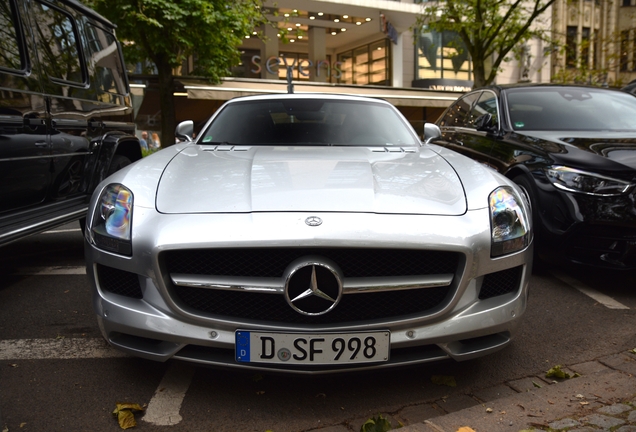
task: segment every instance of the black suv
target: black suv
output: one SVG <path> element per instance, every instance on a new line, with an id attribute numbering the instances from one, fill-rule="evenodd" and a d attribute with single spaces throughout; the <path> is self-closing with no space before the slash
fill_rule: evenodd
<path id="1" fill-rule="evenodd" d="M 113 24 L 92 10 L 73 0 L 0 0 L 0 245 L 67 222 L 84 218 L 92 191 L 104 177 L 142 157 L 139 142 L 134 135 L 133 110 L 120 46 L 115 36 Z"/>

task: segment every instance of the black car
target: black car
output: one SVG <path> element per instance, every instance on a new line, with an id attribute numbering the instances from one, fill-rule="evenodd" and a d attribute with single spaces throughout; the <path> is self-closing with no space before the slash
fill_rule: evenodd
<path id="1" fill-rule="evenodd" d="M 109 174 L 142 157 L 139 141 L 134 135 L 133 110 L 120 45 L 115 37 L 113 24 L 76 0 L 0 0 L 0 186 L 0 245 L 66 222 L 85 218 L 89 198 L 96 185 Z"/>
<path id="2" fill-rule="evenodd" d="M 527 84 L 492 86 L 467 93 L 446 110 L 435 125 L 426 125 L 425 137 L 428 142 L 450 148 L 491 167 L 507 176 L 524 189 L 532 203 L 537 253 L 543 258 L 564 258 L 572 262 L 617 269 L 636 269 L 636 97 L 622 91 L 581 86 Z"/>

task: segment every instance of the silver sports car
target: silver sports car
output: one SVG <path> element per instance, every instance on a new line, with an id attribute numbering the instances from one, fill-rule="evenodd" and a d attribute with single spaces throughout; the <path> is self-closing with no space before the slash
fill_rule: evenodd
<path id="1" fill-rule="evenodd" d="M 175 132 L 181 141 L 112 175 L 98 186 L 92 198 L 85 231 L 87 268 L 94 291 L 94 308 L 103 337 L 113 346 L 134 355 L 160 361 L 174 358 L 210 365 L 303 373 L 321 373 L 409 365 L 443 359 L 465 360 L 493 352 L 510 343 L 526 309 L 532 252 L 532 232 L 528 202 L 519 188 L 498 173 L 453 151 L 423 143 L 397 109 L 387 102 L 369 98 L 329 95 L 290 94 L 237 98 L 226 103 L 210 119 L 193 142 L 193 122 L 182 122 Z"/>

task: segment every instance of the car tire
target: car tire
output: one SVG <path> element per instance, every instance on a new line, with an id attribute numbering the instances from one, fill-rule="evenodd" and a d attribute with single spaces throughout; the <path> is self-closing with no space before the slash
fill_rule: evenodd
<path id="1" fill-rule="evenodd" d="M 125 156 L 117 154 L 116 153 L 113 157 L 107 173 L 107 177 L 108 176 L 125 167 L 131 164 L 131 163 L 130 159 Z"/>
<path id="2" fill-rule="evenodd" d="M 528 200 L 531 208 L 531 213 L 532 225 L 534 233 L 534 263 L 533 268 L 535 272 L 543 269 L 546 263 L 541 257 L 541 249 L 540 244 L 536 238 L 541 237 L 540 230 L 540 220 L 538 216 L 536 205 L 537 203 L 534 188 L 527 176 L 523 175 L 518 175 L 511 180 L 520 187 Z"/>

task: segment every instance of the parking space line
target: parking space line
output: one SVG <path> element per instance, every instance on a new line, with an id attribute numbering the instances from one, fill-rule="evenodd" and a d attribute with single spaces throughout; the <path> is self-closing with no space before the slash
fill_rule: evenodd
<path id="1" fill-rule="evenodd" d="M 86 275 L 86 270 L 85 266 L 52 266 L 50 267 L 41 267 L 19 268 L 10 274 L 19 276 L 32 275 Z"/>
<path id="2" fill-rule="evenodd" d="M 161 426 L 172 426 L 178 424 L 182 419 L 180 412 L 181 406 L 194 374 L 195 368 L 191 365 L 175 362 L 167 371 L 154 394 L 147 407 L 144 416 L 142 420 L 148 423 Z"/>
<path id="3" fill-rule="evenodd" d="M 127 357 L 125 353 L 116 350 L 110 346 L 102 338 L 60 338 L 58 339 L 20 339 L 0 340 L 0 360 L 30 360 L 53 359 L 85 359 L 106 358 Z"/>
<path id="4" fill-rule="evenodd" d="M 593 289 L 573 278 L 558 271 L 553 271 L 552 274 L 561 281 L 575 288 L 582 293 L 593 299 L 604 306 L 611 309 L 630 309 L 630 308 L 617 301 L 612 298 Z"/>

